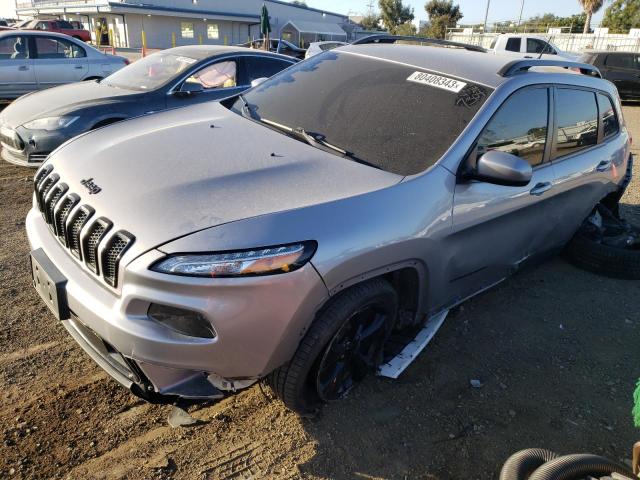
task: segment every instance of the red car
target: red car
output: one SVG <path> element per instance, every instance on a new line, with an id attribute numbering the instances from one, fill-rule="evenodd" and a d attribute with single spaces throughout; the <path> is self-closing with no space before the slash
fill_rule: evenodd
<path id="1" fill-rule="evenodd" d="M 65 34 L 86 42 L 90 42 L 91 37 L 89 30 L 75 28 L 72 24 L 64 20 L 33 20 L 23 27 L 23 29 L 48 31 Z"/>

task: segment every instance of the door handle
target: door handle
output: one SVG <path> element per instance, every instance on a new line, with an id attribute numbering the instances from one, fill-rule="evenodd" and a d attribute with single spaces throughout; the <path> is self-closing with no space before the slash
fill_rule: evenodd
<path id="1" fill-rule="evenodd" d="M 80 65 L 78 65 L 73 68 L 77 69 L 83 69 L 84 67 Z"/>
<path id="2" fill-rule="evenodd" d="M 18 69 L 20 71 L 25 71 L 29 70 L 29 67 L 26 65 L 21 65 L 23 66 L 19 66 Z"/>
<path id="3" fill-rule="evenodd" d="M 538 183 L 530 190 L 530 194 L 535 196 L 539 196 L 543 194 L 547 191 L 551 189 L 553 185 L 552 184 L 551 182 L 540 182 L 542 183 Z"/>
<path id="4" fill-rule="evenodd" d="M 606 161 L 601 161 L 596 168 L 596 171 L 600 172 L 604 172 L 610 169 L 612 162 L 611 160 L 604 160 Z"/>

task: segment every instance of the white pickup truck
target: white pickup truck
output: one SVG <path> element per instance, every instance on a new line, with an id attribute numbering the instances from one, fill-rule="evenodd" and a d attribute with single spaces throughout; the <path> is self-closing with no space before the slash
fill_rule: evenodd
<path id="1" fill-rule="evenodd" d="M 547 37 L 524 34 L 501 34 L 492 41 L 490 48 L 497 54 L 507 55 L 524 58 L 561 59 L 566 59 L 574 61 L 578 59 L 578 55 L 562 51 L 550 41 L 552 36 Z"/>

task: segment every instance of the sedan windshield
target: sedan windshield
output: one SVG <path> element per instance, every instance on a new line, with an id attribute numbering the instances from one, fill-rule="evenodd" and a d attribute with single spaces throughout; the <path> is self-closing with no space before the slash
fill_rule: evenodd
<path id="1" fill-rule="evenodd" d="M 272 128 L 277 125 L 277 130 L 319 148 L 329 145 L 335 154 L 400 175 L 411 175 L 424 171 L 435 163 L 446 151 L 473 117 L 491 92 L 489 88 L 441 74 L 432 73 L 420 67 L 393 62 L 338 50 L 332 50 L 295 65 L 250 91 L 233 103 L 232 109 Z"/>
<path id="2" fill-rule="evenodd" d="M 135 62 L 128 66 L 117 71 L 106 78 L 103 82 L 111 86 L 126 89 L 144 91 L 149 91 L 160 87 L 166 84 L 198 61 L 189 57 L 159 52 L 151 55 Z"/>

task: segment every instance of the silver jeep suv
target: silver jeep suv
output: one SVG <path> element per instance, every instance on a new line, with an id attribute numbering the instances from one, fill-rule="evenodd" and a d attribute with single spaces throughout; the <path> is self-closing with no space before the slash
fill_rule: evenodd
<path id="1" fill-rule="evenodd" d="M 563 248 L 598 202 L 619 197 L 630 168 L 630 141 L 615 88 L 592 66 L 561 61 L 508 59 L 446 43 L 435 46 L 391 45 L 353 45 L 326 52 L 286 70 L 242 96 L 132 119 L 76 138 L 55 151 L 35 175 L 34 205 L 27 218 L 34 282 L 38 292 L 74 338 L 115 379 L 146 400 L 211 399 L 247 386 L 264 377 L 288 407 L 306 414 L 323 402 L 341 398 L 366 374 L 388 364 L 426 324 L 463 300 L 500 282 L 522 266 Z"/>

